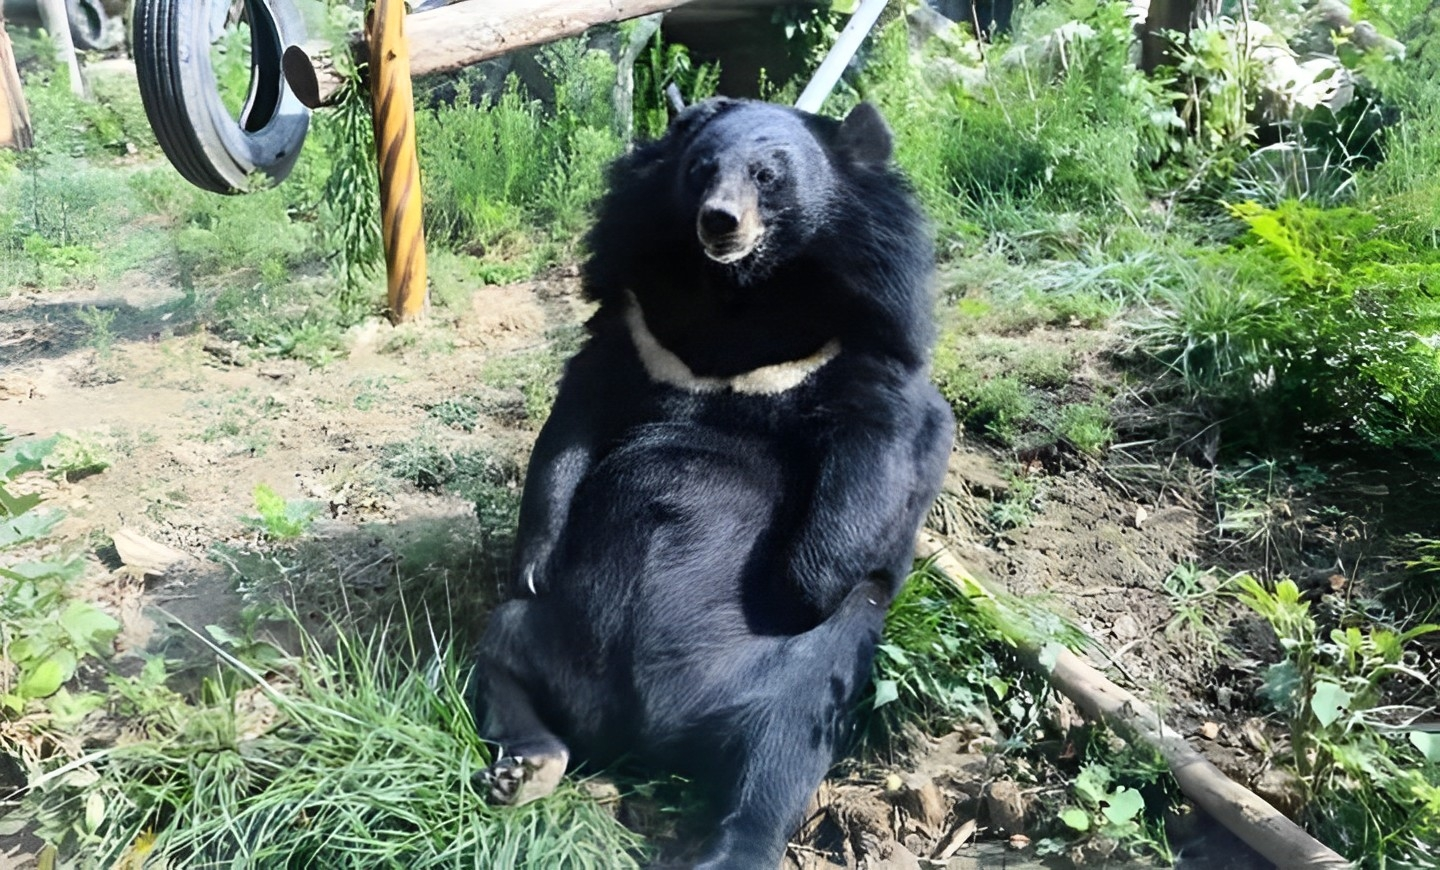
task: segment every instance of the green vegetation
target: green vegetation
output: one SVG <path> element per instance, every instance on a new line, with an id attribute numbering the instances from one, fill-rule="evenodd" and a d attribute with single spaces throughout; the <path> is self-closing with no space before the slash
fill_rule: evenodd
<path id="1" fill-rule="evenodd" d="M 260 532 L 268 539 L 274 541 L 285 541 L 299 537 L 305 533 L 318 515 L 322 507 L 316 502 L 287 500 L 278 495 L 271 487 L 263 483 L 257 485 L 253 492 L 256 514 L 246 518 L 246 524 Z"/>
<path id="2" fill-rule="evenodd" d="M 1273 627 L 1285 655 L 1265 672 L 1265 699 L 1288 721 L 1290 741 L 1285 761 L 1296 771 L 1307 792 L 1305 804 L 1308 821 L 1326 841 L 1340 844 L 1344 853 L 1363 857 L 1374 865 L 1430 866 L 1440 855 L 1440 735 L 1414 726 L 1439 675 L 1433 658 L 1419 654 L 1419 641 L 1440 630 L 1440 624 L 1423 624 L 1404 629 L 1378 622 L 1363 626 L 1317 614 L 1292 580 L 1285 580 L 1271 587 L 1245 576 L 1238 579 L 1239 599 Z"/>
<path id="3" fill-rule="evenodd" d="M 963 26 L 921 40 L 900 15 L 886 23 L 825 110 L 837 116 L 861 98 L 878 102 L 897 134 L 897 157 L 933 219 L 941 256 L 934 377 L 972 445 L 1015 459 L 1007 491 L 974 509 L 973 529 L 1002 538 L 1043 526 L 1056 474 L 1098 469 L 1198 469 L 1204 485 L 1162 484 L 1202 504 L 1215 550 L 1152 577 L 1174 613 L 1165 635 L 1220 657 L 1234 640 L 1217 614 L 1247 607 L 1280 641 L 1264 671 L 1266 709 L 1286 726 L 1273 760 L 1301 781 L 1308 827 L 1366 867 L 1435 865 L 1440 747 L 1416 722 L 1434 714 L 1439 546 L 1432 531 L 1372 532 L 1383 559 L 1354 558 L 1323 504 L 1300 521 L 1299 496 L 1319 498 L 1328 453 L 1359 464 L 1434 454 L 1440 421 L 1440 13 L 1417 0 L 1371 0 L 1354 8 L 1408 48 L 1405 60 L 1355 47 L 1352 33 L 1320 38 L 1339 61 L 1311 85 L 1344 79 L 1355 99 L 1333 107 L 1275 90 L 1276 51 L 1315 37 L 1289 3 L 1256 3 L 1176 39 L 1175 64 L 1146 75 L 1132 64 L 1133 29 L 1122 2 L 1064 0 L 1021 6 L 1011 31 L 982 45 Z M 486 757 L 466 719 L 458 637 L 415 648 L 414 618 L 485 607 L 491 588 L 450 593 L 473 553 L 441 534 L 396 550 L 406 582 L 427 587 L 415 613 L 375 605 L 383 630 L 353 618 L 292 658 L 213 629 L 208 641 L 222 665 L 197 689 L 156 658 L 138 675 L 83 681 L 88 665 L 100 674 L 118 624 L 75 592 L 85 570 L 77 548 L 53 540 L 60 514 L 41 509 L 24 476 L 45 472 L 74 481 L 118 461 L 90 437 L 5 443 L 0 467 L 0 595 L 0 725 L 31 780 L 26 808 L 68 861 L 293 862 L 341 866 L 624 866 L 646 858 L 636 838 L 574 789 L 518 814 L 491 813 L 464 784 Z M 20 34 L 18 46 L 40 147 L 25 156 L 0 153 L 0 294 L 74 292 L 132 282 L 174 290 L 158 332 L 192 324 L 265 355 L 329 366 L 349 353 L 350 329 L 383 309 L 369 108 L 354 81 L 336 108 L 316 113 L 310 142 L 286 184 L 233 199 L 198 193 L 160 162 L 132 81 L 97 77 L 93 100 L 75 101 L 43 41 Z M 477 287 L 556 274 L 574 264 L 606 164 L 631 141 L 664 132 L 668 83 L 694 101 L 714 91 L 719 72 L 656 38 L 639 56 L 630 124 L 612 102 L 617 73 L 611 54 L 575 39 L 542 50 L 536 70 L 495 83 L 478 70 L 420 84 L 419 137 L 437 321 L 468 314 Z M 878 659 L 869 722 L 887 735 L 993 715 L 1011 756 L 1033 749 L 1042 689 L 1021 684 L 1007 645 L 1032 618 L 921 565 L 893 609 Z M 404 483 L 475 503 L 481 538 L 501 553 L 516 524 L 521 469 L 510 451 L 481 440 L 487 418 L 532 431 L 547 417 L 562 366 L 584 335 L 566 326 L 536 345 L 488 358 L 462 395 L 427 398 L 421 436 L 383 446 L 371 486 L 383 497 Z M 1070 760 L 1046 850 L 1093 856 L 1110 847 L 1166 858 L 1169 846 L 1156 822 L 1175 794 L 1151 758 L 1097 734 Z M 331 613 L 359 614 L 344 583 L 310 565 L 314 508 L 257 487 L 248 548 L 220 550 L 253 613 L 286 617 L 311 582 Z M 276 398 L 242 393 L 193 405 L 197 436 L 237 455 L 270 449 Z M 58 314 L 106 372 L 120 372 L 136 318 L 128 308 L 85 300 Z M 135 741 L 84 753 L 50 739 L 105 707 L 136 723 Z M 776 17 L 807 60 L 832 37 L 838 17 L 785 8 Z M 385 352 L 445 355 L 458 344 L 449 332 L 418 327 L 389 334 Z M 1328 558 L 1346 562 L 1347 596 L 1301 594 L 1295 576 Z M 231 32 L 216 53 L 227 98 L 244 90 L 244 33 Z M 388 375 L 354 380 L 344 403 L 383 413 Z M 326 10 L 342 30 L 359 18 L 345 3 Z M 764 82 L 766 94 L 793 94 L 794 82 Z"/>
<path id="4" fill-rule="evenodd" d="M 252 647 L 262 661 L 246 661 L 226 648 L 235 645 L 226 633 L 213 629 L 207 642 L 222 664 L 193 697 L 171 689 L 164 659 L 152 657 L 138 676 L 110 678 L 111 699 L 132 733 L 123 744 L 96 751 L 32 780 L 27 801 L 45 839 L 84 866 L 135 866 L 155 862 L 177 867 L 240 861 L 250 866 L 284 866 L 296 862 L 339 868 L 408 867 L 626 868 L 640 866 L 640 841 L 573 784 L 565 784 L 554 798 L 516 810 L 491 809 L 467 781 L 487 763 L 488 751 L 475 734 L 465 696 L 466 672 L 454 650 L 409 648 L 402 657 L 380 640 L 344 640 L 329 652 L 308 641 L 301 656 L 288 659 L 272 648 Z"/>
<path id="5" fill-rule="evenodd" d="M 57 510 L 39 510 L 41 496 L 14 489 L 14 481 L 26 474 L 42 471 L 60 438 L 14 440 L 0 428 L 0 554 L 8 554 L 0 572 L 0 647 L 6 667 L 0 670 L 0 715 L 18 719 L 57 694 L 64 693 L 57 703 L 73 707 L 78 701 L 62 688 L 74 676 L 82 660 L 107 650 L 120 626 L 111 616 L 77 596 L 74 587 L 84 571 L 83 559 L 54 545 L 54 531 L 65 515 Z M 24 561 L 9 563 L 11 556 L 20 556 Z M 58 474 L 71 469 L 63 465 L 56 467 Z M 21 751 L 39 749 L 20 746 Z"/>

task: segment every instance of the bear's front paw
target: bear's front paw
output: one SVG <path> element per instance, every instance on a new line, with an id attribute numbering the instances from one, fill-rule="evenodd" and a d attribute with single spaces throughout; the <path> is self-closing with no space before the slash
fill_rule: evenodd
<path id="1" fill-rule="evenodd" d="M 501 757 L 487 768 L 474 775 L 473 784 L 492 804 L 518 806 L 551 794 L 558 786 L 568 766 L 568 753 L 562 753 L 524 756 L 514 755 Z"/>

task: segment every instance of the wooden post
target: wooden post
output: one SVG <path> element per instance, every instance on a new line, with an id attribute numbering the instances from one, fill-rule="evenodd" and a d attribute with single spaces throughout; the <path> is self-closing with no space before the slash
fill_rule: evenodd
<path id="1" fill-rule="evenodd" d="M 0 9 L 0 147 L 23 151 L 33 146 L 33 133 L 12 46 L 4 25 L 3 9 Z"/>
<path id="2" fill-rule="evenodd" d="M 43 25 L 50 35 L 55 45 L 57 61 L 69 71 L 71 91 L 78 97 L 85 97 L 85 87 L 71 33 L 69 19 L 65 0 L 38 0 L 38 7 Z"/>
<path id="3" fill-rule="evenodd" d="M 392 322 L 401 323 L 421 315 L 425 310 L 427 269 L 409 51 L 404 31 L 406 14 L 404 0 L 377 0 L 369 23 L 370 79 L 376 143 L 380 165 L 380 187 L 382 218 L 382 238 L 387 264 L 389 313 Z"/>

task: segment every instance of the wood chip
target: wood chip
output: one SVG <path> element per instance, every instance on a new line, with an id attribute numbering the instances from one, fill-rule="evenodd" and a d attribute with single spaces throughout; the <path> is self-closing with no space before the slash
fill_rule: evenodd
<path id="1" fill-rule="evenodd" d="M 964 821 L 951 828 L 947 834 L 937 845 L 936 851 L 932 855 L 933 860 L 940 861 L 947 861 L 962 847 L 973 838 L 977 830 L 977 822 L 972 818 Z"/>

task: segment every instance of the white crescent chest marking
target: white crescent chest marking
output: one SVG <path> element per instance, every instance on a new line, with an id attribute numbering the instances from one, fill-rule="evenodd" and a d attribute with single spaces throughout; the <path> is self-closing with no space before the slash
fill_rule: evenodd
<path id="1" fill-rule="evenodd" d="M 802 359 L 765 366 L 731 377 L 712 377 L 696 375 L 678 356 L 660 344 L 645 323 L 642 311 L 632 295 L 625 314 L 625 321 L 641 362 L 651 379 L 688 392 L 698 393 L 719 392 L 727 389 L 737 393 L 757 395 L 775 395 L 795 388 L 839 354 L 840 346 L 838 339 L 832 339 L 815 353 Z"/>

